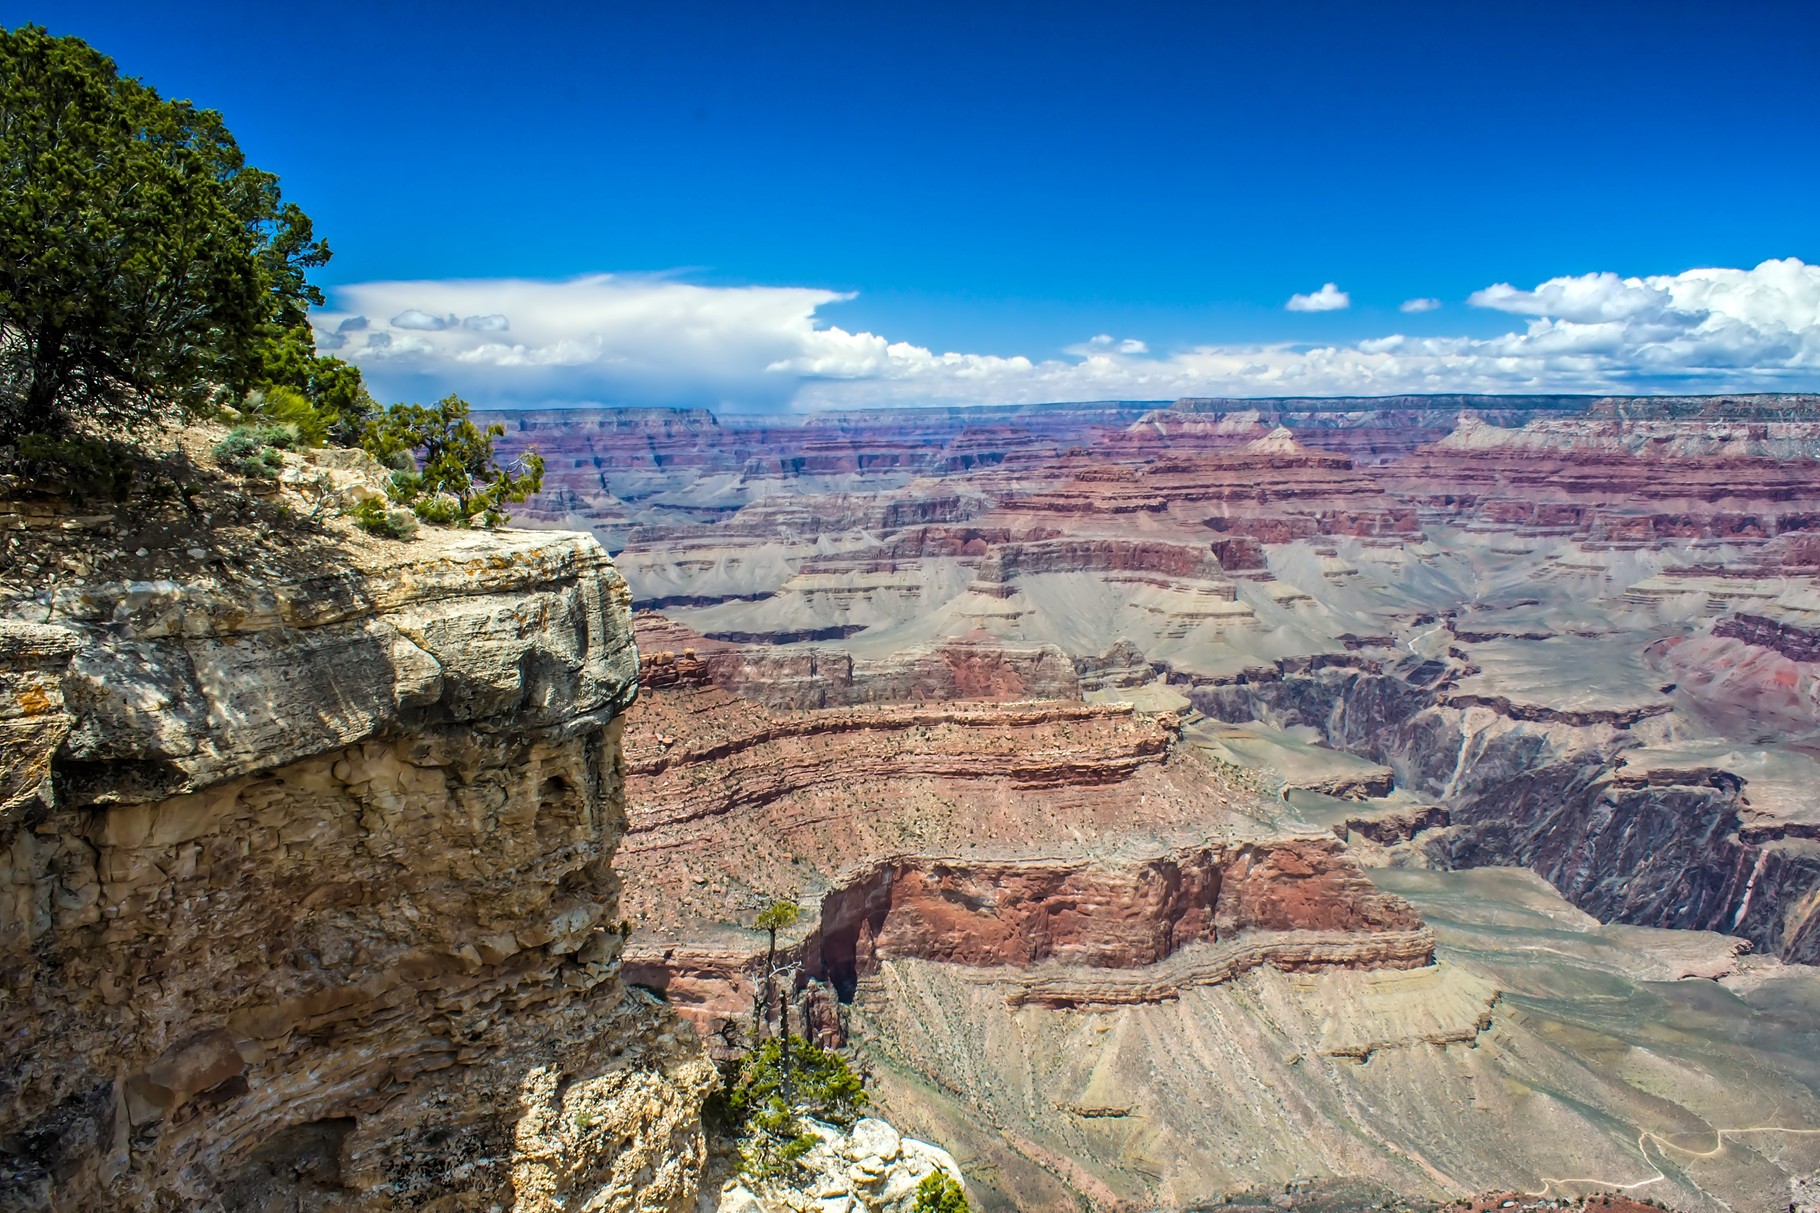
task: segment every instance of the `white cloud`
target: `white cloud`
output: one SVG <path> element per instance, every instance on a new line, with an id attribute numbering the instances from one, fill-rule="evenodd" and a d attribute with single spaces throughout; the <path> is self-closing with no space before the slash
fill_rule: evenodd
<path id="1" fill-rule="evenodd" d="M 1570 278 L 1554 278 L 1527 292 L 1502 282 L 1473 293 L 1467 301 L 1473 305 L 1522 315 L 1549 316 L 1576 323 L 1594 323 L 1626 320 L 1664 310 L 1671 302 L 1667 291 L 1655 283 L 1670 283 L 1673 279 L 1623 279 L 1607 271 Z"/>
<path id="2" fill-rule="evenodd" d="M 1439 309 L 1441 305 L 1440 299 L 1429 297 L 1419 297 L 1406 300 L 1400 305 L 1399 310 L 1404 313 L 1423 313 Z"/>
<path id="3" fill-rule="evenodd" d="M 1339 290 L 1335 283 L 1329 282 L 1322 286 L 1320 290 L 1311 294 L 1296 294 L 1291 297 L 1286 306 L 1288 310 L 1299 312 L 1323 312 L 1347 309 L 1350 305 L 1349 293 Z"/>
<path id="4" fill-rule="evenodd" d="M 1092 351 L 1115 349 L 1119 354 L 1144 354 L 1150 352 L 1146 342 L 1135 338 L 1115 339 L 1112 335 L 1103 333 L 1090 338 L 1086 345 Z"/>
<path id="5" fill-rule="evenodd" d="M 504 280 L 370 283 L 336 289 L 335 307 L 312 317 L 324 348 L 339 337 L 383 398 L 427 400 L 456 390 L 478 405 L 616 403 L 704 404 L 731 409 L 828 408 L 917 403 L 1171 398 L 1182 395 L 1325 395 L 1488 391 L 1788 390 L 1820 388 L 1820 268 L 1790 258 L 1749 269 L 1705 269 L 1639 280 L 1596 274 L 1546 281 L 1527 291 L 1502 283 L 1473 295 L 1474 304 L 1526 318 L 1493 336 L 1414 336 L 1392 333 L 1341 345 L 1211 343 L 1153 354 L 1144 341 L 1101 334 L 1050 357 L 945 352 L 825 323 L 823 311 L 852 297 L 817 287 L 700 287 L 670 279 L 600 275 L 561 281 Z M 373 321 L 362 343 L 337 330 L 358 316 L 393 316 L 390 325 Z"/>
<path id="6" fill-rule="evenodd" d="M 392 328 L 416 331 L 439 331 L 456 326 L 457 319 L 453 314 L 446 317 L 432 315 L 413 307 L 393 317 L 390 323 Z"/>

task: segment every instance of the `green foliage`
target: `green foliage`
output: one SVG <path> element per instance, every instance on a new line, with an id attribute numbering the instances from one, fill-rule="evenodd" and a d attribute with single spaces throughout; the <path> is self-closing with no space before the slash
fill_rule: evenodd
<path id="1" fill-rule="evenodd" d="M 494 461 L 493 440 L 505 433 L 498 423 L 482 429 L 471 422 L 469 404 L 452 394 L 431 406 L 396 404 L 368 422 L 360 444 L 387 466 L 402 467 L 392 478 L 392 498 L 411 507 L 421 520 L 443 525 L 501 525 L 510 518 L 503 506 L 523 500 L 540 490 L 545 463 L 537 451 L 529 451 L 503 469 Z"/>
<path id="2" fill-rule="evenodd" d="M 944 1171 L 938 1170 L 923 1178 L 916 1190 L 912 1213 L 969 1213 L 969 1206 L 962 1186 Z"/>
<path id="3" fill-rule="evenodd" d="M 710 1101 L 708 1112 L 738 1138 L 744 1174 L 760 1183 L 786 1177 L 817 1140 L 805 1131 L 800 1118 L 804 1116 L 843 1127 L 852 1125 L 869 1099 L 860 1080 L 840 1055 L 798 1038 L 792 1038 L 786 1043 L 772 1038 L 723 1068 L 723 1085 Z"/>
<path id="4" fill-rule="evenodd" d="M 403 540 L 411 538 L 417 530 L 417 517 L 408 510 L 389 508 L 379 498 L 368 498 L 359 502 L 348 512 L 358 526 L 368 533 L 384 538 Z"/>
<path id="5" fill-rule="evenodd" d="M 788 1179 L 798 1168 L 802 1159 L 818 1144 L 815 1136 L 803 1130 L 796 1116 L 781 1100 L 773 1100 L 756 1111 L 748 1122 L 748 1131 L 739 1148 L 742 1174 L 761 1184 Z"/>
<path id="6" fill-rule="evenodd" d="M 300 444 L 309 447 L 320 447 L 326 443 L 331 421 L 321 413 L 302 392 L 284 385 L 270 385 L 248 395 L 244 412 L 270 425 L 288 427 L 296 433 Z"/>
<path id="7" fill-rule="evenodd" d="M 301 441 L 294 425 L 266 424 L 257 427 L 245 426 L 237 427 L 213 447 L 212 454 L 217 463 L 236 474 L 258 479 L 275 479 L 284 462 L 279 451 L 299 446 Z"/>
<path id="8" fill-rule="evenodd" d="M 773 932 L 787 928 L 797 922 L 800 916 L 800 908 L 794 903 L 774 902 L 758 913 L 754 924 L 756 929 Z"/>
<path id="9" fill-rule="evenodd" d="M 249 166 L 218 113 L 181 101 L 166 101 L 82 41 L 28 26 L 0 33 L 0 437 L 67 431 L 75 418 L 106 424 L 165 417 L 203 404 L 222 386 L 237 397 L 259 380 L 261 342 L 270 332 L 295 329 L 321 295 L 304 276 L 330 257 L 300 208 L 283 201 L 276 176 Z"/>
<path id="10" fill-rule="evenodd" d="M 269 397 L 275 389 L 284 389 L 306 400 L 323 435 L 315 444 L 358 445 L 365 429 L 380 409 L 367 391 L 359 368 L 342 360 L 317 354 L 312 330 L 307 323 L 264 333 L 257 348 L 258 366 L 255 377 L 263 395 Z"/>
<path id="11" fill-rule="evenodd" d="M 20 438 L 15 447 L 12 471 L 26 479 L 43 482 L 78 501 L 103 497 L 117 502 L 127 500 L 138 472 L 138 462 L 131 450 L 121 444 L 76 436 L 56 436 L 29 434 Z"/>

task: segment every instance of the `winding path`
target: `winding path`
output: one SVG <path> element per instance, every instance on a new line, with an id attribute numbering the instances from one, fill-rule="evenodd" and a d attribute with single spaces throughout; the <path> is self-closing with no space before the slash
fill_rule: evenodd
<path id="1" fill-rule="evenodd" d="M 1525 1193 L 1530 1196 L 1541 1197 L 1550 1195 L 1550 1189 L 1568 1185 L 1607 1188 L 1619 1191 L 1629 1191 L 1668 1180 L 1668 1176 L 1648 1156 L 1648 1143 L 1653 1140 L 1661 1151 L 1672 1151 L 1694 1158 L 1712 1158 L 1721 1153 L 1727 1137 L 1759 1133 L 1778 1133 L 1802 1136 L 1820 1135 L 1820 1128 L 1811 1127 L 1799 1128 L 1770 1125 L 1712 1129 L 1716 1142 L 1709 1151 L 1678 1146 L 1661 1134 L 1641 1129 L 1637 1141 L 1637 1149 L 1644 1162 L 1656 1168 L 1656 1174 L 1648 1178 L 1632 1182 L 1620 1182 L 1592 1177 L 1540 1177 L 1544 1185 L 1540 1191 Z"/>

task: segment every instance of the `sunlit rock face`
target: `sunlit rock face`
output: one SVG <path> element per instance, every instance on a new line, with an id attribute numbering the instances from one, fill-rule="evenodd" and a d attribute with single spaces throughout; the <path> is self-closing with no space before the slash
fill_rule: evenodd
<path id="1" fill-rule="evenodd" d="M 625 829 L 620 730 L 638 680 L 626 587 L 603 552 L 586 536 L 512 533 L 432 536 L 262 583 L 97 583 L 12 606 L 0 632 L 8 697 L 0 940 L 10 977 L 0 1015 L 5 1102 L 0 1205 L 39 1209 L 680 1209 L 691 1207 L 705 1155 L 699 1110 L 712 1074 L 690 1032 L 620 981 L 619 885 L 610 862 Z"/>

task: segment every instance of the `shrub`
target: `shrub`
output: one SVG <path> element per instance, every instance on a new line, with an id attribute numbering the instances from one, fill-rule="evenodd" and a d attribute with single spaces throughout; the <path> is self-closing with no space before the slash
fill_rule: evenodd
<path id="1" fill-rule="evenodd" d="M 767 1040 L 723 1069 L 723 1086 L 710 1101 L 708 1112 L 738 1139 L 743 1173 L 760 1183 L 782 1178 L 791 1173 L 817 1140 L 800 1124 L 802 1115 L 845 1128 L 855 1121 L 868 1100 L 861 1081 L 840 1055 L 798 1038 L 790 1038 L 787 1053 L 778 1039 Z"/>
<path id="2" fill-rule="evenodd" d="M 916 1189 L 912 1213 L 969 1213 L 969 1206 L 962 1186 L 944 1171 L 938 1170 L 923 1179 Z"/>
<path id="3" fill-rule="evenodd" d="M 258 427 L 241 426 L 234 429 L 213 448 L 213 458 L 224 468 L 241 475 L 259 479 L 275 479 L 283 463 L 280 451 L 300 445 L 295 429 L 287 425 L 263 425 Z"/>
<path id="4" fill-rule="evenodd" d="M 318 354 L 312 328 L 306 321 L 276 332 L 270 325 L 258 346 L 255 381 L 267 395 L 275 386 L 295 394 L 307 403 L 322 435 L 319 441 L 345 446 L 357 446 L 366 427 L 379 411 L 357 367 L 338 358 Z"/>
<path id="5" fill-rule="evenodd" d="M 361 501 L 348 512 L 359 527 L 368 533 L 384 538 L 399 540 L 408 540 L 414 536 L 418 527 L 418 520 L 412 512 L 406 509 L 389 507 L 377 497 Z"/>
<path id="6" fill-rule="evenodd" d="M 249 394 L 244 412 L 268 425 L 288 427 L 295 435 L 298 445 L 309 447 L 321 447 L 329 438 L 331 419 L 323 415 L 302 392 L 288 386 L 271 385 Z"/>
<path id="7" fill-rule="evenodd" d="M 462 503 L 447 492 L 415 496 L 410 506 L 418 518 L 434 525 L 464 525 L 467 521 L 462 512 Z"/>
<path id="8" fill-rule="evenodd" d="M 431 406 L 395 404 L 367 424 L 360 445 L 386 466 L 397 468 L 390 489 L 394 500 L 411 507 L 422 520 L 438 524 L 497 526 L 509 520 L 505 504 L 519 502 L 540 491 L 545 463 L 537 451 L 528 451 L 504 468 L 494 458 L 494 440 L 505 433 L 503 425 L 477 426 L 470 420 L 470 405 L 452 394 Z"/>
<path id="9" fill-rule="evenodd" d="M 91 498 L 106 498 L 117 502 L 126 501 L 138 472 L 138 462 L 129 448 L 117 443 L 76 436 L 57 437 L 32 433 L 21 438 L 16 445 L 12 470 L 27 479 L 46 482 L 78 502 Z"/>

